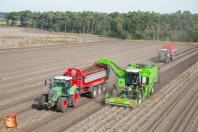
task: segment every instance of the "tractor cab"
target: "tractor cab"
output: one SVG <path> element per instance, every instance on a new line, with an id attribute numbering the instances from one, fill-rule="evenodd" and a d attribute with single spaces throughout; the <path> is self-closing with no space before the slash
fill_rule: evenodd
<path id="1" fill-rule="evenodd" d="M 161 49 L 158 56 L 159 56 L 159 59 L 162 60 L 167 56 L 169 56 L 168 51 L 167 49 Z"/>
<path id="2" fill-rule="evenodd" d="M 63 76 L 56 76 L 54 79 L 53 85 L 52 89 L 58 87 L 60 87 L 62 91 L 62 93 L 67 93 L 68 90 L 71 86 L 71 82 L 72 78 L 71 77 Z"/>

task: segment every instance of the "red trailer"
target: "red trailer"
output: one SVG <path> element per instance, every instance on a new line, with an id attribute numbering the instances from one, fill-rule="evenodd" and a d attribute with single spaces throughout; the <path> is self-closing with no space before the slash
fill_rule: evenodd
<path id="1" fill-rule="evenodd" d="M 160 51 L 158 57 L 159 55 L 159 61 L 163 61 L 167 63 L 173 60 L 174 60 L 174 59 L 176 55 L 177 49 L 175 45 L 174 44 L 170 44 L 167 46 L 163 46 Z"/>
<path id="2" fill-rule="evenodd" d="M 97 66 L 92 66 L 88 67 L 79 69 L 75 68 L 71 68 L 66 71 L 65 71 L 63 75 L 66 76 L 72 77 L 72 86 L 77 84 L 80 94 L 87 94 L 91 97 L 94 98 L 99 94 L 100 94 L 106 90 L 106 86 L 105 85 L 107 79 L 108 81 L 108 77 L 110 73 L 110 72 L 109 68 L 106 66 L 101 67 Z"/>

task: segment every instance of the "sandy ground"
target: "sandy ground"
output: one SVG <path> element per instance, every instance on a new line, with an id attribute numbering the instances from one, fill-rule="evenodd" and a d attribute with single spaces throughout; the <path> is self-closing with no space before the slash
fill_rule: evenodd
<path id="1" fill-rule="evenodd" d="M 21 38 L 28 40 L 34 38 L 37 34 L 36 41 L 40 36 L 45 37 L 49 35 L 54 40 L 58 40 L 60 36 L 69 36 L 70 44 L 64 43 L 58 44 L 50 43 L 44 44 L 38 41 L 38 44 L 30 44 L 21 46 L 8 37 L 6 39 L 0 39 L 1 46 L 0 53 L 0 121 L 4 120 L 4 116 L 13 113 L 17 114 L 17 120 L 20 122 L 18 126 L 20 131 L 34 131 L 36 132 L 45 131 L 94 131 L 156 131 L 160 130 L 167 131 L 188 130 L 193 131 L 197 131 L 197 102 L 195 101 L 198 97 L 195 91 L 197 90 L 197 64 L 193 66 L 198 59 L 198 50 L 192 51 L 195 47 L 194 45 L 184 44 L 177 44 L 178 52 L 178 57 L 172 62 L 168 64 L 160 63 L 161 80 L 159 85 L 155 87 L 155 94 L 149 98 L 140 106 L 136 109 L 131 110 L 122 108 L 114 107 L 111 108 L 103 106 L 102 103 L 97 103 L 92 99 L 85 97 L 80 98 L 79 106 L 72 108 L 68 108 L 67 112 L 63 113 L 56 112 L 56 109 L 43 110 L 41 111 L 37 110 L 37 101 L 41 94 L 47 93 L 48 89 L 44 84 L 44 80 L 58 75 L 62 75 L 65 70 L 72 67 L 79 68 L 89 66 L 102 57 L 114 59 L 124 69 L 129 63 L 140 62 L 151 62 L 155 63 L 155 59 L 157 55 L 156 51 L 168 43 L 149 42 L 127 41 L 104 37 L 68 34 L 55 34 L 44 31 L 37 31 L 28 29 L 14 28 L 0 28 L 0 33 L 3 38 L 8 35 L 17 36 L 24 36 Z M 109 90 L 116 81 L 116 75 L 112 72 L 111 73 L 107 86 Z M 179 120 L 177 112 L 183 117 Z M 183 123 L 185 127 L 180 128 L 178 126 Z M 72 37 L 80 41 L 72 41 Z M 167 114 L 164 108 L 169 108 Z M 3 130 L 3 125 L 0 125 L 0 130 Z M 176 122 L 175 125 L 170 125 L 172 122 Z M 189 71 L 183 72 L 190 67 Z M 14 131 L 12 128 L 8 131 Z M 188 103 L 189 105 L 181 106 Z M 187 123 L 182 122 L 183 119 Z"/>
<path id="2" fill-rule="evenodd" d="M 92 36 L 94 35 L 86 36 L 88 35 L 73 34 L 57 33 L 53 33 L 45 30 L 26 28 L 8 27 L 0 27 L 0 49 L 13 48 L 27 47 L 36 46 L 48 45 L 63 44 L 79 43 L 86 42 L 90 42 L 97 41 L 98 37 Z"/>

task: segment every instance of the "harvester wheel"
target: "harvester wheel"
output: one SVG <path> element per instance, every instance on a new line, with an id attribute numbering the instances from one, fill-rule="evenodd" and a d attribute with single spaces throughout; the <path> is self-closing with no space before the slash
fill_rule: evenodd
<path id="1" fill-rule="evenodd" d="M 97 87 L 97 93 L 99 96 L 102 92 L 102 87 L 103 86 L 99 85 Z"/>
<path id="2" fill-rule="evenodd" d="M 137 101 L 139 105 L 142 103 L 142 92 L 139 90 L 137 94 Z"/>
<path id="3" fill-rule="evenodd" d="M 65 112 L 67 109 L 68 105 L 68 101 L 66 97 L 61 97 L 58 99 L 57 106 L 57 111 L 61 112 Z"/>
<path id="4" fill-rule="evenodd" d="M 112 98 L 113 97 L 117 97 L 117 91 L 116 87 L 113 87 L 111 93 Z"/>
<path id="5" fill-rule="evenodd" d="M 158 71 L 157 80 L 157 84 L 159 84 L 160 80 L 160 75 Z"/>
<path id="6" fill-rule="evenodd" d="M 150 92 L 150 95 L 153 95 L 154 91 L 154 87 L 153 86 Z"/>
<path id="7" fill-rule="evenodd" d="M 39 99 L 38 104 L 38 108 L 39 110 L 43 110 L 45 107 L 45 102 L 47 98 L 47 95 L 42 95 Z"/>
<path id="8" fill-rule="evenodd" d="M 79 96 L 80 98 L 79 93 L 79 91 L 77 90 L 75 90 L 73 97 L 71 101 L 71 103 L 72 107 L 76 107 L 77 106 L 79 102 Z"/>

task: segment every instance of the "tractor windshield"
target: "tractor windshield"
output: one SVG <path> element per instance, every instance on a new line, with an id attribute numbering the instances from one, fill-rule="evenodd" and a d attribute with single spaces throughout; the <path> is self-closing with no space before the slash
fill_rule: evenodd
<path id="1" fill-rule="evenodd" d="M 162 53 L 166 54 L 167 52 L 167 50 L 161 50 L 160 53 Z"/>
<path id="2" fill-rule="evenodd" d="M 62 86 L 60 87 L 65 87 L 65 83 L 66 81 L 62 79 L 54 79 L 54 82 L 53 87 Z"/>

